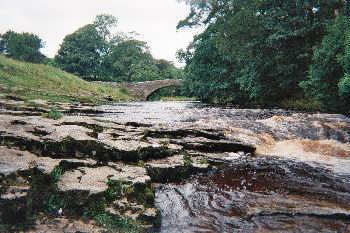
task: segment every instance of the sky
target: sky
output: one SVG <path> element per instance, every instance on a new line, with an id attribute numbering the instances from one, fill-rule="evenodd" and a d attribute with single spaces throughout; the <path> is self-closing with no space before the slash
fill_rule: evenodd
<path id="1" fill-rule="evenodd" d="M 137 38 L 147 42 L 154 57 L 158 59 L 162 58 L 174 62 L 179 65 L 176 60 L 176 51 L 181 48 L 185 48 L 192 40 L 194 35 L 199 32 L 199 29 L 182 29 L 177 31 L 176 28 L 178 21 L 186 17 L 189 11 L 189 7 L 174 0 L 0 0 L 0 33 L 3 33 L 10 29 L 19 32 L 31 32 L 40 36 L 45 42 L 45 48 L 41 51 L 49 57 L 53 57 L 56 53 L 65 36 L 73 32 L 83 26 L 94 21 L 95 16 L 99 14 L 112 14 L 118 18 L 118 30 L 125 32 L 135 31 L 140 34 Z"/>

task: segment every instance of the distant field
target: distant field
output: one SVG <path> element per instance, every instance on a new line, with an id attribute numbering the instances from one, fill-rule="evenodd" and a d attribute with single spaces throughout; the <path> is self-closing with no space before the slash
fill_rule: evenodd
<path id="1" fill-rule="evenodd" d="M 40 99 L 51 101 L 68 102 L 73 102 L 75 101 L 96 103 L 104 100 L 108 97 L 111 97 L 115 101 L 127 101 L 132 99 L 125 89 L 121 90 L 117 88 L 108 86 L 103 84 L 91 83 L 84 80 L 78 77 L 51 66 L 46 65 L 34 64 L 13 60 L 0 55 L 0 95 L 13 95 L 27 100 Z"/>

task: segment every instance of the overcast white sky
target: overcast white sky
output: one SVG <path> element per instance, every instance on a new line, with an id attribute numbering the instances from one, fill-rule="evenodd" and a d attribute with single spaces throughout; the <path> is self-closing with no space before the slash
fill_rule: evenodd
<path id="1" fill-rule="evenodd" d="M 178 49 L 185 48 L 192 39 L 196 32 L 192 29 L 183 29 L 177 32 L 176 27 L 178 20 L 185 18 L 189 11 L 188 6 L 175 0 L 0 0 L 0 34 L 10 29 L 19 32 L 31 32 L 37 34 L 45 41 L 46 45 L 43 51 L 48 57 L 53 57 L 57 51 L 65 35 L 70 34 L 82 26 L 92 22 L 97 14 L 105 13 L 115 15 L 119 20 L 119 31 L 129 32 L 134 30 L 140 34 L 139 39 L 146 41 L 150 47 L 152 54 L 157 58 L 162 58 L 176 62 L 175 54 Z"/>

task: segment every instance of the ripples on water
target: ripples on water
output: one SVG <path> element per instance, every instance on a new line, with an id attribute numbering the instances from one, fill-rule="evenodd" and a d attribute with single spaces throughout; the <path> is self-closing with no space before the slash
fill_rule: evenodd
<path id="1" fill-rule="evenodd" d="M 249 109 L 243 110 L 234 108 L 229 106 L 225 107 L 217 107 L 193 101 L 176 101 L 172 102 L 166 101 L 157 101 L 153 102 L 117 103 L 113 105 L 102 105 L 96 109 L 105 112 L 103 116 L 111 119 L 116 118 L 119 120 L 141 122 L 153 123 L 155 124 L 181 122 L 191 122 L 206 119 L 218 119 L 222 118 L 224 120 L 228 117 L 232 119 L 243 119 L 241 118 L 250 119 L 267 118 L 277 114 L 286 115 L 292 113 L 285 110 L 271 110 Z"/>
<path id="2" fill-rule="evenodd" d="M 197 102 L 165 102 L 158 101 L 154 102 L 125 103 L 112 105 L 107 105 L 99 107 L 99 109 L 109 113 L 102 114 L 108 118 L 118 118 L 118 120 L 126 121 L 141 122 L 152 123 L 157 124 L 166 123 L 181 122 L 191 120 L 192 117 L 196 117 L 193 111 L 199 110 L 204 106 Z"/>

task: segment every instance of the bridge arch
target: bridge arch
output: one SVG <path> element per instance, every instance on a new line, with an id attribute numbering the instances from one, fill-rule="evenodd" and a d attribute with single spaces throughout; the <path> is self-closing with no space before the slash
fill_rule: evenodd
<path id="1" fill-rule="evenodd" d="M 103 83 L 117 87 L 127 88 L 131 95 L 132 95 L 138 99 L 143 100 L 148 100 L 148 97 L 155 92 L 160 89 L 162 89 L 166 87 L 176 86 L 180 86 L 183 84 L 183 80 L 179 79 L 166 79 L 164 80 L 158 80 L 141 82 L 133 83 L 121 83 L 109 82 L 105 82 Z"/>
<path id="2" fill-rule="evenodd" d="M 166 87 L 175 86 L 181 86 L 183 82 L 183 80 L 177 79 L 167 79 L 165 80 L 159 80 L 149 81 L 134 83 L 128 83 L 124 86 L 131 92 L 131 94 L 139 99 L 144 100 L 148 100 L 148 97 L 153 93 L 160 89 L 162 89 Z"/>
<path id="3" fill-rule="evenodd" d="M 148 101 L 149 99 L 150 101 L 151 96 L 155 93 L 165 88 L 174 87 L 178 87 L 182 85 L 182 83 L 169 83 L 164 85 L 158 86 L 156 87 L 150 90 L 150 89 L 146 92 L 148 93 L 144 93 L 144 99 Z"/>

